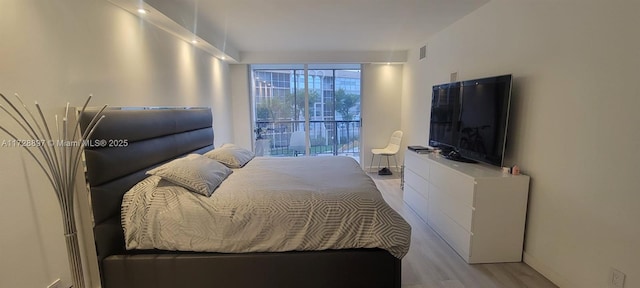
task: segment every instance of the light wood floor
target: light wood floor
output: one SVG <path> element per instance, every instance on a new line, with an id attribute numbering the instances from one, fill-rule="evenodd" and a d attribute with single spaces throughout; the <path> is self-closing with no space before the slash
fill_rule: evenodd
<path id="1" fill-rule="evenodd" d="M 403 216 L 412 228 L 412 239 L 409 253 L 402 259 L 402 288 L 510 288 L 533 287 L 537 288 L 558 287 L 524 263 L 475 264 L 470 266 L 424 222 L 403 201 L 398 172 L 391 176 L 379 176 L 375 173 L 369 173 L 376 183 L 379 189 L 390 206 Z"/>

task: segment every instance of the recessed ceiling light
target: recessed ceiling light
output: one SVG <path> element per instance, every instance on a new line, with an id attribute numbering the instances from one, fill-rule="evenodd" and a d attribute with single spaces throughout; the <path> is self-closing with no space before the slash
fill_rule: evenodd
<path id="1" fill-rule="evenodd" d="M 224 60 L 227 58 L 224 56 L 223 56 L 219 59 Z"/>
<path id="2" fill-rule="evenodd" d="M 192 44 L 197 44 L 198 42 L 198 40 L 194 39 L 192 40 L 191 41 Z"/>
<path id="3" fill-rule="evenodd" d="M 137 9 L 137 12 L 140 14 L 144 15 L 149 13 L 149 10 L 141 8 Z"/>

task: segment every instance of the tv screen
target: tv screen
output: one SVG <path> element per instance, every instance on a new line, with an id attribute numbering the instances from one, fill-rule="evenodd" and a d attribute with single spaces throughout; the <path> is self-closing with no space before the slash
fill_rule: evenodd
<path id="1" fill-rule="evenodd" d="M 455 148 L 458 143 L 458 134 L 459 130 L 458 125 L 460 98 L 460 83 L 456 82 L 433 86 L 431 108 L 431 115 L 429 131 L 429 146 L 435 147 L 445 150 L 449 150 Z"/>
<path id="2" fill-rule="evenodd" d="M 500 76 L 466 81 L 461 82 L 461 93 L 459 130 L 458 151 L 462 157 L 495 165 L 502 166 L 503 156 L 505 147 L 511 90 L 511 75 Z"/>

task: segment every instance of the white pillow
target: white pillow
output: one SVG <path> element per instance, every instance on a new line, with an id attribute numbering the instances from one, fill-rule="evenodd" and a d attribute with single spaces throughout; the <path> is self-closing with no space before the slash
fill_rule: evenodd
<path id="1" fill-rule="evenodd" d="M 218 162 L 198 154 L 190 154 L 188 156 L 174 160 L 146 172 L 146 174 L 159 176 L 168 181 L 185 188 L 193 192 L 207 196 L 210 196 L 213 192 L 232 172 L 232 170 Z"/>
<path id="2" fill-rule="evenodd" d="M 233 144 L 225 144 L 220 147 L 206 153 L 203 155 L 224 164 L 225 165 L 230 168 L 240 168 L 247 164 L 251 160 L 255 157 L 254 153 L 250 151 L 240 147 Z"/>

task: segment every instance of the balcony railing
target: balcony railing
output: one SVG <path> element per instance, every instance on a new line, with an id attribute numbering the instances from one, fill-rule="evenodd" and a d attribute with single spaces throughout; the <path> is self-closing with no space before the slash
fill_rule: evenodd
<path id="1" fill-rule="evenodd" d="M 319 155 L 339 155 L 348 156 L 358 159 L 359 155 L 360 121 L 309 121 L 309 131 L 310 155 L 314 156 Z M 261 145 L 261 147 L 256 147 L 257 154 L 260 154 L 279 157 L 299 155 L 299 152 L 290 147 L 291 137 L 294 131 L 304 131 L 305 121 L 257 121 L 254 125 L 262 130 L 261 136 L 262 140 L 256 141 L 256 145 Z"/>

